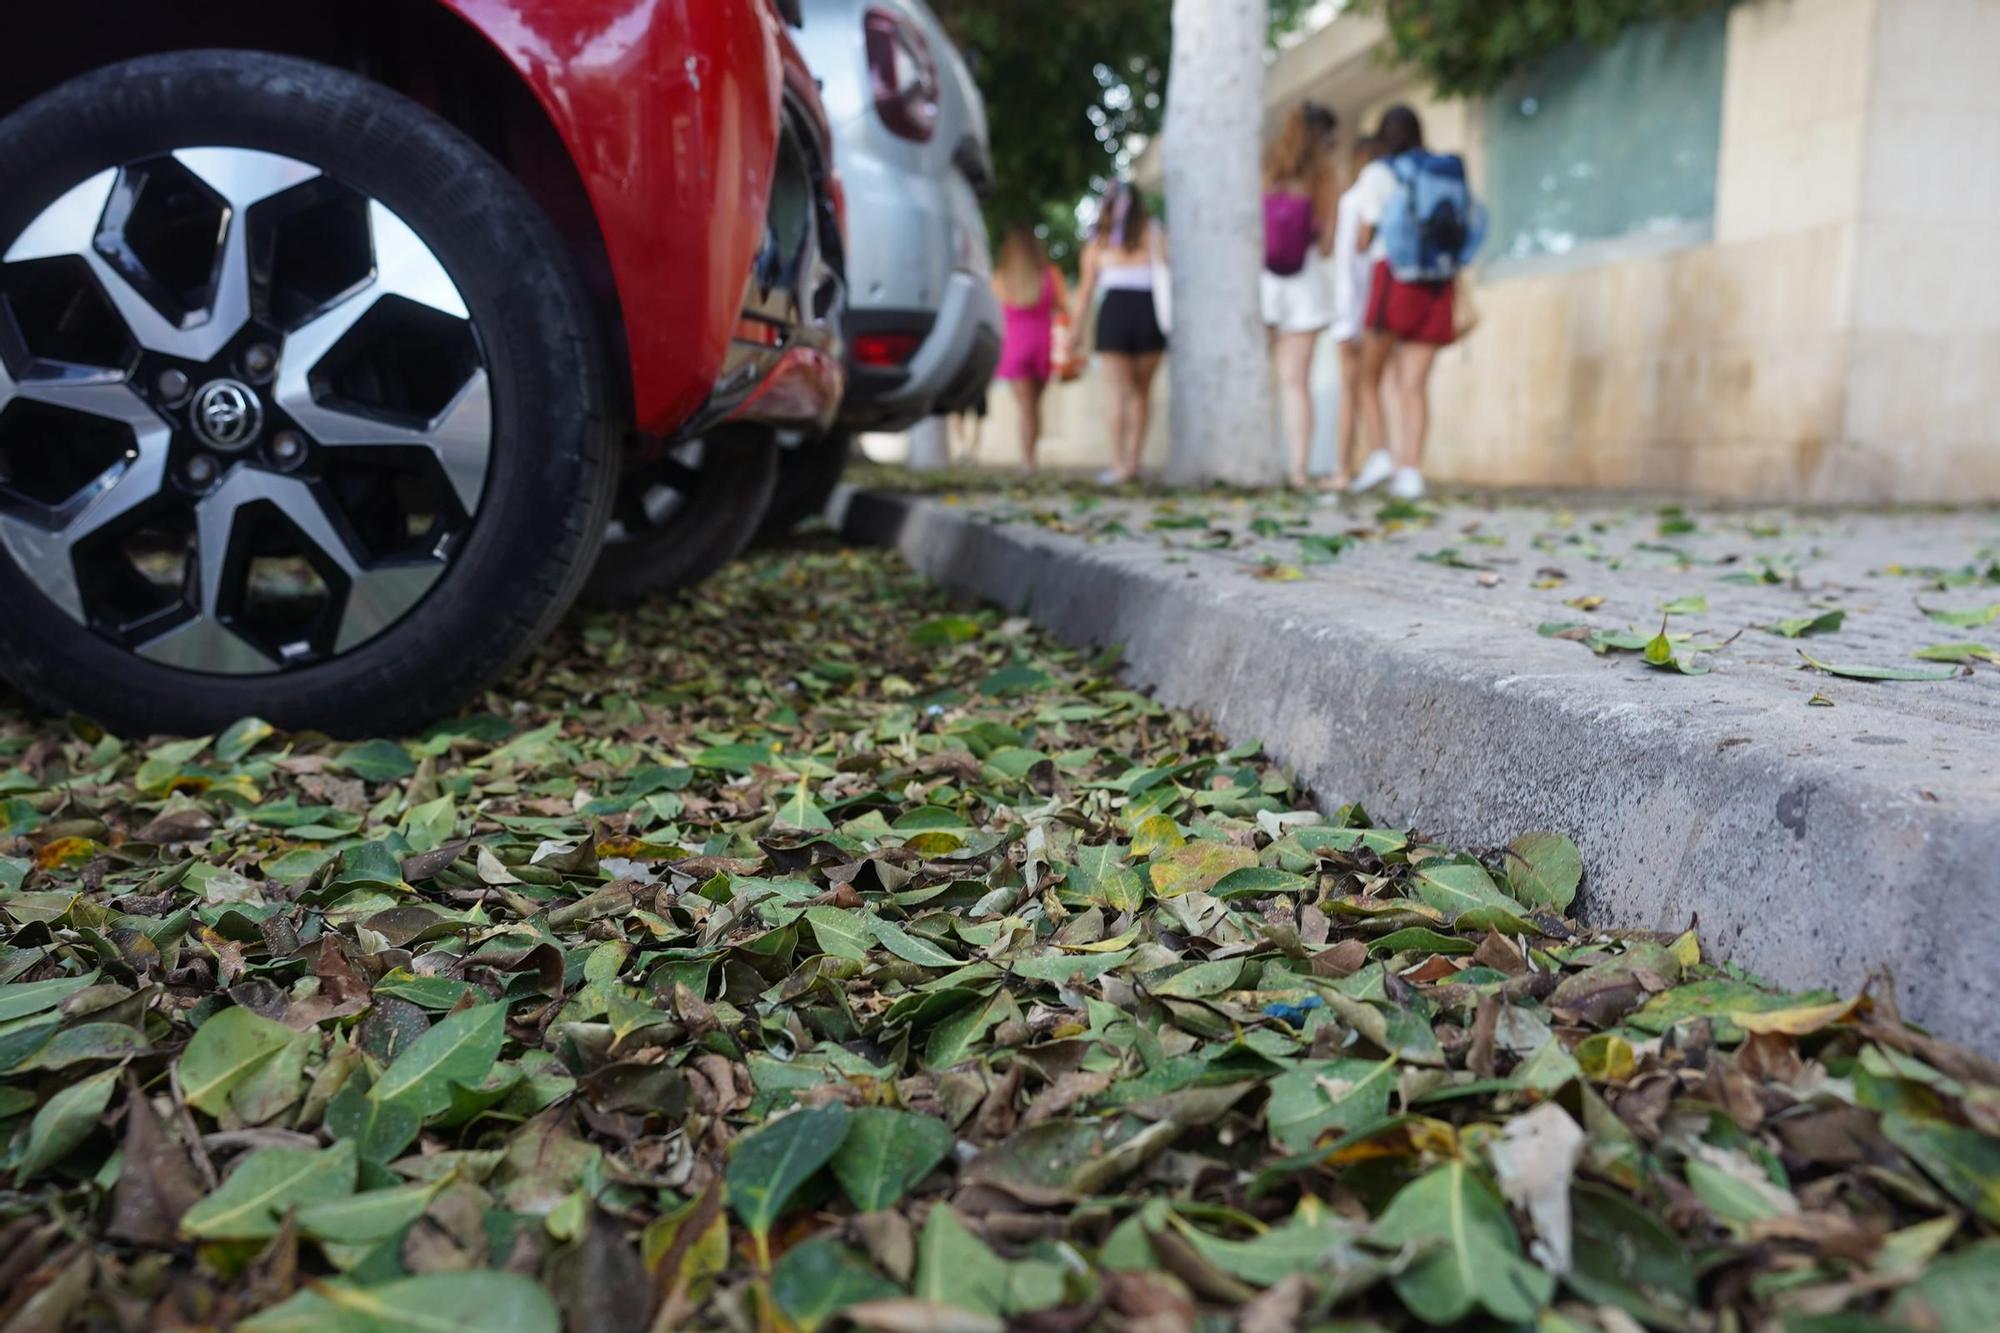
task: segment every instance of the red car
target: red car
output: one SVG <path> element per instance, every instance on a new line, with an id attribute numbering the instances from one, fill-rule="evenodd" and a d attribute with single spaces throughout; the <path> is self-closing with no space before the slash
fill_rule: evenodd
<path id="1" fill-rule="evenodd" d="M 777 469 L 776 431 L 824 431 L 842 395 L 840 195 L 816 87 L 789 40 L 790 0 L 214 0 L 195 5 L 115 0 L 78 12 L 38 5 L 0 56 L 0 672 L 34 700 L 133 732 L 205 732 L 244 715 L 346 733 L 403 730 L 450 710 L 527 654 L 592 576 L 606 594 L 688 579 L 730 557 L 755 530 Z"/>

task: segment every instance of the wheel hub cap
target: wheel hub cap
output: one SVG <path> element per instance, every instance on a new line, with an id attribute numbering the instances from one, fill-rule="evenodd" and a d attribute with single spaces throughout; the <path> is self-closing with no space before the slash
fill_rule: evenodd
<path id="1" fill-rule="evenodd" d="M 49 204 L 0 250 L 0 578 L 24 578 L 70 618 L 139 657 L 194 672 L 260 675 L 320 663 L 359 647 L 406 617 L 440 580 L 471 527 L 488 481 L 493 413 L 484 355 L 466 303 L 440 261 L 404 220 L 379 201 L 298 159 L 234 147 L 192 147 L 97 172 Z"/>
<path id="2" fill-rule="evenodd" d="M 218 449 L 233 452 L 246 447 L 254 441 L 262 427 L 263 411 L 261 401 L 252 389 L 232 379 L 217 379 L 205 385 L 195 396 L 190 415 L 192 429 L 206 443 Z"/>

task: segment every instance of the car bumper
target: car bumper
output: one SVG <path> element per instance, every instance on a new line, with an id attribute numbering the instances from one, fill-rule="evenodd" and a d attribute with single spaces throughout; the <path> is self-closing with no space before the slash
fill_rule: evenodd
<path id="1" fill-rule="evenodd" d="M 849 343 L 869 333 L 921 331 L 924 339 L 908 362 L 900 367 L 850 366 L 847 397 L 840 416 L 843 424 L 857 429 L 901 430 L 936 412 L 958 411 L 971 406 L 983 398 L 1000 356 L 1002 316 L 999 303 L 986 280 L 970 271 L 959 271 L 948 277 L 937 313 L 872 309 L 849 309 L 846 325 Z"/>

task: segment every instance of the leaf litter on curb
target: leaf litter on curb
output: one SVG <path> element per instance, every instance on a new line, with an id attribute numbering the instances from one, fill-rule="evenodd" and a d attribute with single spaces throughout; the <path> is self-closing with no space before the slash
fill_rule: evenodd
<path id="1" fill-rule="evenodd" d="M 1705 954 L 1697 935 L 1587 930 L 1567 915 L 1590 888 L 1569 838 L 1529 829 L 1505 848 L 1451 848 L 1347 806 L 1323 815 L 1275 764 L 1120 685 L 1110 670 L 992 613 L 955 613 L 889 557 L 808 547 L 746 561 L 692 601 L 582 619 L 502 696 L 423 735 L 346 744 L 244 722 L 218 738 L 140 744 L 0 709 L 0 1224 L 9 1240 L 0 1327 L 553 1330 L 557 1328 L 990 1329 L 1399 1328 L 1484 1321 L 1562 1329 L 1988 1328 L 2000 1225 L 2000 1069 L 1901 1022 L 1886 982 L 1858 996 L 1780 992 Z M 1679 662 L 1688 639 L 1635 634 L 1603 646 Z"/>

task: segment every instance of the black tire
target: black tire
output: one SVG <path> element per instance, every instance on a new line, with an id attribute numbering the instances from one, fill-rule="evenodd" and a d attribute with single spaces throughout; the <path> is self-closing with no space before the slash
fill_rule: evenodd
<path id="1" fill-rule="evenodd" d="M 193 51 L 135 59 L 80 76 L 0 121 L 0 247 L 65 191 L 102 169 L 197 145 L 256 150 L 300 159 L 394 211 L 429 249 L 460 293 L 490 382 L 491 434 L 484 489 L 442 573 L 413 607 L 357 647 L 268 675 L 217 675 L 161 665 L 87 629 L 62 610 L 0 548 L 0 668 L 27 695 L 47 708 L 79 710 L 126 734 L 206 732 L 245 716 L 345 735 L 403 733 L 452 710 L 527 656 L 563 617 L 591 566 L 616 488 L 616 433 L 607 421 L 609 394 L 595 316 L 566 248 L 543 213 L 498 162 L 445 121 L 389 89 L 312 62 L 245 51 Z"/>
<path id="2" fill-rule="evenodd" d="M 843 477 L 853 449 L 854 437 L 850 432 L 836 432 L 820 439 L 808 441 L 794 448 L 782 451 L 776 489 L 758 536 L 761 541 L 773 543 L 785 540 L 799 525 L 822 513 Z"/>
<path id="3" fill-rule="evenodd" d="M 614 528 L 604 544 L 584 592 L 586 599 L 599 605 L 620 605 L 685 591 L 712 577 L 750 545 L 770 504 L 780 473 L 780 450 L 774 430 L 759 426 L 725 427 L 702 442 L 698 464 L 677 466 L 669 457 L 651 465 L 631 464 L 623 480 Z M 660 488 L 674 491 L 671 511 L 662 518 L 646 514 L 646 496 Z"/>

